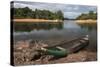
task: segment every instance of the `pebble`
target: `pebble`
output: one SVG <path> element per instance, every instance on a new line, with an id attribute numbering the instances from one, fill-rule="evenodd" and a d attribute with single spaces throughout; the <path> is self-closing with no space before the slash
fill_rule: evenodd
<path id="1" fill-rule="evenodd" d="M 37 52 L 36 49 L 41 49 L 39 48 L 44 47 L 49 46 L 47 45 L 53 42 L 51 41 L 46 41 L 40 40 L 42 41 L 35 40 L 37 41 L 32 40 L 34 41 L 31 40 L 27 42 L 27 41 L 22 42 L 22 41 L 15 44 L 14 47 L 14 64 L 17 65 L 22 65 L 27 64 L 25 65 L 30 64 L 42 64 L 55 63 L 70 62 L 85 61 L 90 60 L 94 61 L 92 60 L 96 60 L 96 56 L 95 53 L 88 54 L 90 53 L 88 52 L 89 53 L 85 52 L 81 52 L 73 54 L 71 54 L 66 57 L 55 60 L 48 60 L 54 57 L 53 56 L 47 55 L 45 55 L 45 56 L 40 53 Z M 88 57 L 89 56 L 91 57 Z"/>

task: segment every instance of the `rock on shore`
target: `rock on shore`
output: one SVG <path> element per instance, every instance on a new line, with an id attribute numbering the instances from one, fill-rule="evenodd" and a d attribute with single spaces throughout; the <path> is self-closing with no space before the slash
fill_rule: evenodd
<path id="1" fill-rule="evenodd" d="M 19 41 L 14 44 L 14 65 L 28 65 L 33 64 L 31 65 L 42 64 L 49 64 L 62 63 L 77 62 L 93 61 L 95 61 L 97 60 L 97 53 L 96 52 L 92 52 L 84 50 L 82 50 L 76 53 L 70 54 L 68 56 L 61 58 L 54 58 L 54 57 L 50 55 L 46 55 L 42 53 L 40 53 L 37 51 L 36 50 L 41 48 L 42 47 L 48 46 L 48 44 L 53 43 L 55 43 L 53 41 L 49 41 L 35 40 L 31 40 L 27 41 Z"/>

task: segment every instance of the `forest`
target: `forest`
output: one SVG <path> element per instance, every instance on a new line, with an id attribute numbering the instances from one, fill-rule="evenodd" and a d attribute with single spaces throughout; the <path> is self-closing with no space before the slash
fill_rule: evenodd
<path id="1" fill-rule="evenodd" d="M 56 19 L 63 20 L 64 18 L 63 14 L 61 10 L 59 10 L 55 12 L 53 12 L 49 10 L 43 10 L 37 9 L 33 10 L 27 7 L 23 7 L 25 8 L 11 8 L 11 9 L 13 12 L 13 17 L 16 19 L 24 19 L 22 18 L 26 19 L 25 18 L 38 19 L 44 19 L 55 20 Z"/>
<path id="2" fill-rule="evenodd" d="M 84 20 L 91 19 L 96 20 L 97 18 L 97 12 L 90 11 L 87 13 L 83 13 L 79 16 L 75 19 L 77 20 Z"/>

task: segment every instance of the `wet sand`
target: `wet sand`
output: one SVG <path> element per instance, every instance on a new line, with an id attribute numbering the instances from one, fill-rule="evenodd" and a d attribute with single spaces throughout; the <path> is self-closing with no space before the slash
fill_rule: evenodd
<path id="1" fill-rule="evenodd" d="M 85 23 L 91 24 L 92 23 L 97 23 L 97 20 L 93 20 L 89 19 L 90 20 L 76 20 L 75 22 L 80 24 Z"/>
<path id="2" fill-rule="evenodd" d="M 38 41 L 30 40 L 32 41 L 28 40 L 30 41 L 25 40 L 27 41 L 19 41 L 15 43 L 13 49 L 14 47 L 14 65 L 28 65 L 33 64 L 31 65 L 45 64 L 49 64 L 64 63 L 79 62 L 92 61 L 96 61 L 97 59 L 97 52 L 89 51 L 87 49 L 83 49 L 78 52 L 70 54 L 68 56 L 60 58 L 54 58 L 53 56 L 49 55 L 40 54 L 40 53 L 36 51 L 36 49 L 40 49 L 40 48 L 48 45 L 50 41 L 49 42 L 45 41 Z M 51 42 L 52 44 L 52 41 Z"/>
<path id="3" fill-rule="evenodd" d="M 61 20 L 52 20 L 40 19 L 13 19 L 14 22 L 41 22 L 39 23 L 44 22 L 64 22 Z"/>

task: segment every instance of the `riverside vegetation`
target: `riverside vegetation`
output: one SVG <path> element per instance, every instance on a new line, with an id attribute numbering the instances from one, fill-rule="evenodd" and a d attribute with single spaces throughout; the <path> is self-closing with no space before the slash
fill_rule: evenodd
<path id="1" fill-rule="evenodd" d="M 41 10 L 37 9 L 33 10 L 27 7 L 23 7 L 25 8 L 12 8 L 12 9 L 14 12 L 14 18 L 17 19 L 21 19 L 25 18 L 23 19 L 28 18 L 29 18 L 33 19 L 31 18 L 36 19 L 44 19 L 49 20 L 47 19 L 51 20 L 60 19 L 58 20 L 63 20 L 64 16 L 63 18 L 63 15 L 62 11 L 58 10 L 59 11 L 54 12 L 47 10 Z"/>
<path id="2" fill-rule="evenodd" d="M 79 16 L 76 18 L 76 22 L 79 23 L 96 23 L 97 21 L 97 12 L 90 11 L 87 13 L 83 13 Z"/>

